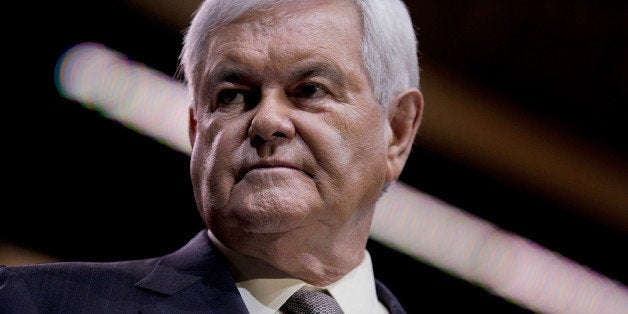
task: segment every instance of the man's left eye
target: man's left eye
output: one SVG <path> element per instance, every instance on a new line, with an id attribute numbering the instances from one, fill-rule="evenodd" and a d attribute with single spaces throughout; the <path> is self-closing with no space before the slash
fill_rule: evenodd
<path id="1" fill-rule="evenodd" d="M 301 84 L 297 89 L 294 95 L 295 97 L 302 98 L 310 99 L 313 98 L 319 98 L 324 96 L 328 93 L 323 88 L 315 84 Z"/>

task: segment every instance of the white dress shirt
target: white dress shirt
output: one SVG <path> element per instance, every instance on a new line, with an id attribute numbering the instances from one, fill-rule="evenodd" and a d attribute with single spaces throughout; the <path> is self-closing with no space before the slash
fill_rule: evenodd
<path id="1" fill-rule="evenodd" d="M 249 312 L 253 314 L 272 314 L 281 313 L 279 309 L 293 293 L 302 288 L 320 290 L 326 290 L 338 303 L 345 314 L 355 314 L 371 313 L 375 314 L 388 313 L 387 309 L 381 304 L 377 298 L 371 259 L 369 253 L 365 250 L 364 258 L 358 266 L 339 280 L 325 287 L 316 287 L 294 278 L 272 278 L 276 276 L 260 276 L 259 272 L 251 262 L 255 260 L 242 255 L 228 248 L 218 241 L 209 230 L 208 235 L 213 244 L 220 250 L 230 263 L 234 271 L 232 271 L 238 289 Z M 254 279 L 242 279 L 244 278 L 256 278 Z"/>

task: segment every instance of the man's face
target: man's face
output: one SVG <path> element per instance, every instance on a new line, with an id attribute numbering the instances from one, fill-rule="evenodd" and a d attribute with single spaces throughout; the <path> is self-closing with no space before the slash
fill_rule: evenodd
<path id="1" fill-rule="evenodd" d="M 252 255 L 261 254 L 262 247 L 271 254 L 281 248 L 259 242 L 268 239 L 290 238 L 292 243 L 305 242 L 321 249 L 334 243 L 333 237 L 355 237 L 356 245 L 362 249 L 367 236 L 373 209 L 386 177 L 387 145 L 390 133 L 384 109 L 375 101 L 360 54 L 361 21 L 355 8 L 349 3 L 334 1 L 303 2 L 299 1 L 251 16 L 219 29 L 210 39 L 206 66 L 196 92 L 190 131 L 193 146 L 191 172 L 195 195 L 204 220 L 219 239 L 232 248 Z"/>

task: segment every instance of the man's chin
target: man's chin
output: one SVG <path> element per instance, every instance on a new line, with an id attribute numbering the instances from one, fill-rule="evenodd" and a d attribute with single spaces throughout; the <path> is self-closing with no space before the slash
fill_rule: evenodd
<path id="1" fill-rule="evenodd" d="M 227 218 L 230 226 L 239 232 L 245 233 L 251 235 L 275 235 L 280 236 L 283 234 L 288 233 L 296 229 L 302 228 L 308 215 L 307 211 L 295 209 L 299 207 L 273 208 L 257 208 L 240 208 L 232 212 L 232 216 Z"/>
<path id="2" fill-rule="evenodd" d="M 253 188 L 242 182 L 231 191 L 229 203 L 221 212 L 224 217 L 224 223 L 235 225 L 242 231 L 253 233 L 285 233 L 300 227 L 310 219 L 316 216 L 315 212 L 321 210 L 319 195 L 316 190 L 302 184 L 294 186 L 275 186 L 264 188 Z"/>

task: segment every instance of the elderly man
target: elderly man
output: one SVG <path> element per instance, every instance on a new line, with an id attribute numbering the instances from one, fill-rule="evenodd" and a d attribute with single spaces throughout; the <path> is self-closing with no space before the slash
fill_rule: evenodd
<path id="1" fill-rule="evenodd" d="M 307 313 L 310 303 L 325 305 L 322 310 L 349 313 L 404 313 L 403 308 L 392 294 L 374 278 L 369 254 L 365 249 L 376 202 L 387 185 L 399 177 L 410 151 L 420 122 L 423 98 L 418 89 L 416 40 L 409 14 L 401 0 L 342 0 L 290 1 L 206 0 L 196 13 L 185 38 L 180 61 L 191 96 L 189 135 L 192 147 L 191 175 L 197 207 L 207 227 L 179 251 L 156 259 L 110 263 L 61 263 L 0 269 L 0 302 L 8 312 L 130 312 Z"/>

